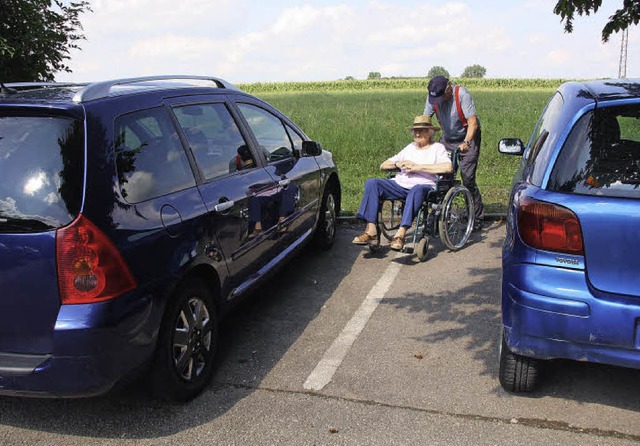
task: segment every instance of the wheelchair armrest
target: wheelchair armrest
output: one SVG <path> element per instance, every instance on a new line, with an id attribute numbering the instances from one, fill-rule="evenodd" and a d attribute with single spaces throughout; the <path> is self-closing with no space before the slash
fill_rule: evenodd
<path id="1" fill-rule="evenodd" d="M 387 176 L 385 176 L 389 179 L 394 178 L 396 174 L 397 173 L 401 171 L 402 170 L 398 168 L 394 168 L 387 171 Z"/>
<path id="2" fill-rule="evenodd" d="M 446 174 L 438 174 L 436 181 L 436 186 L 435 190 L 440 192 L 441 191 L 445 192 L 452 187 L 456 176 L 452 173 L 448 173 Z"/>

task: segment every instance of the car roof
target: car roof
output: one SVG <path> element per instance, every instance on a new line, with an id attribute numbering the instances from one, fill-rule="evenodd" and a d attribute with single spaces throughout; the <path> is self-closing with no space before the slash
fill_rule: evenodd
<path id="1" fill-rule="evenodd" d="M 0 94 L 0 102 L 63 102 L 81 104 L 100 99 L 149 91 L 156 92 L 183 89 L 214 89 L 238 92 L 242 91 L 232 84 L 220 78 L 201 76 L 169 75 L 118 79 L 88 83 L 28 82 L 3 84 L 3 88 Z"/>
<path id="2" fill-rule="evenodd" d="M 580 98 L 598 102 L 635 98 L 640 98 L 640 79 L 605 79 L 579 82 L 568 82 L 560 86 L 558 90 L 562 93 L 565 98 Z"/>

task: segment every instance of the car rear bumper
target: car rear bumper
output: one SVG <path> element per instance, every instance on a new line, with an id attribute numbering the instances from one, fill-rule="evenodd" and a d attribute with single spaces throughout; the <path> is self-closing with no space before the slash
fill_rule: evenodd
<path id="1" fill-rule="evenodd" d="M 510 350 L 520 355 L 542 359 L 561 358 L 610 364 L 640 369 L 640 299 L 624 296 L 602 294 L 588 287 L 584 271 L 531 264 L 516 264 L 503 269 L 502 302 L 502 313 L 506 342 Z"/>
<path id="2" fill-rule="evenodd" d="M 117 303 L 61 306 L 54 332 L 54 350 L 51 354 L 35 355 L 0 352 L 0 395 L 43 397 L 89 397 L 106 393 L 124 378 L 132 376 L 133 372 L 141 368 L 151 358 L 155 344 L 158 324 L 151 299 L 142 299 L 126 309 L 126 316 L 119 312 Z"/>

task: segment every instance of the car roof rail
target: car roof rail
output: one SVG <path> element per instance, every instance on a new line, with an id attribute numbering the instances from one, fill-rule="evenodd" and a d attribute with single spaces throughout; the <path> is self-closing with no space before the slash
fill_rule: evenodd
<path id="1" fill-rule="evenodd" d="M 150 83 L 154 81 L 168 81 L 172 80 L 189 81 L 208 81 L 212 84 L 214 88 L 223 88 L 232 90 L 241 91 L 238 87 L 222 79 L 213 77 L 205 76 L 173 75 L 162 75 L 160 76 L 153 76 L 130 78 L 126 78 L 85 84 L 84 88 L 77 92 L 73 98 L 73 102 L 80 103 L 110 96 L 111 89 L 116 86 L 134 86 L 135 84 Z M 158 85 L 157 88 L 166 88 L 168 85 Z M 174 88 L 186 88 L 182 85 Z M 193 85 L 188 86 L 193 87 Z"/>
<path id="2" fill-rule="evenodd" d="M 17 82 L 3 83 L 4 87 L 12 88 L 18 90 L 22 90 L 42 88 L 59 87 L 71 87 L 84 86 L 88 83 L 62 82 L 46 82 L 38 81 L 36 82 Z"/>

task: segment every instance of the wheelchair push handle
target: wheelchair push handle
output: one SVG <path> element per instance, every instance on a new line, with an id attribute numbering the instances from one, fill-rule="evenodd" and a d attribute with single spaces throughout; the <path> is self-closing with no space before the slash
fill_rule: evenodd
<path id="1" fill-rule="evenodd" d="M 460 150 L 458 146 L 456 146 L 451 152 L 452 172 L 453 176 L 455 177 L 457 173 L 459 166 L 459 158 Z"/>

